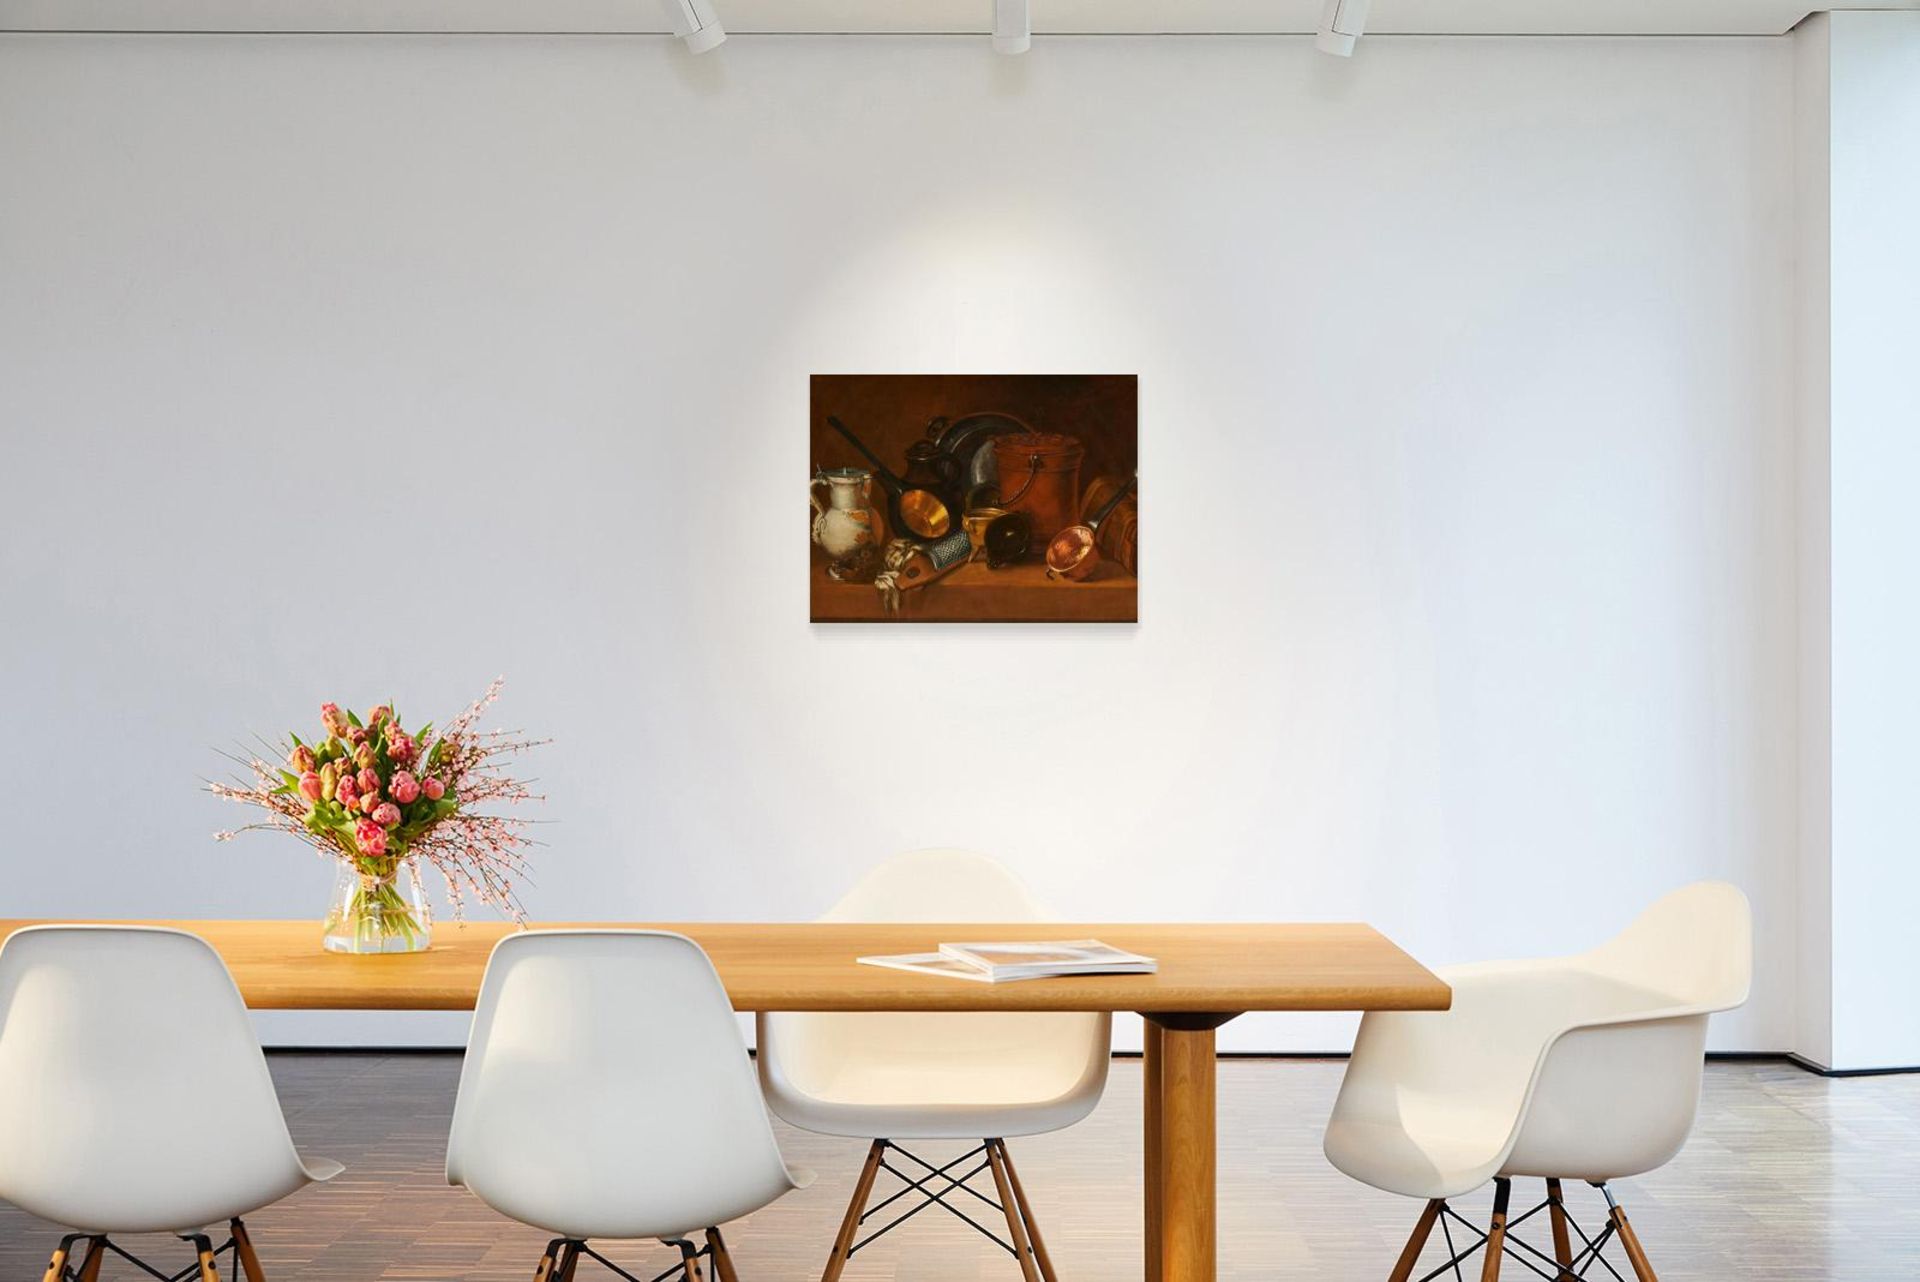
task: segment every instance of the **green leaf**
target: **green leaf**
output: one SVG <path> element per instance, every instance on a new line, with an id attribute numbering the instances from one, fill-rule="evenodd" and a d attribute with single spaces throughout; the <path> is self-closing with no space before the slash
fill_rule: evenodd
<path id="1" fill-rule="evenodd" d="M 364 728 L 362 721 L 357 714 L 348 708 L 345 712 L 346 718 L 351 726 L 358 728 Z"/>

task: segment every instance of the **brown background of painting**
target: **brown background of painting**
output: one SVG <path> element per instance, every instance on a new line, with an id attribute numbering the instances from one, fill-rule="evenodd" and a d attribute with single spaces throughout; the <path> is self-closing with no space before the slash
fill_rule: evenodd
<path id="1" fill-rule="evenodd" d="M 871 467 L 856 450 L 826 424 L 826 415 L 835 414 L 898 475 L 905 471 L 907 445 L 924 437 L 929 420 L 939 414 L 953 421 L 968 414 L 996 411 L 1018 416 L 1038 430 L 1075 436 L 1086 448 L 1079 479 L 1081 495 L 1097 475 L 1131 476 L 1137 468 L 1137 377 L 1130 375 L 814 375 L 811 382 L 810 464 L 814 467 Z M 884 511 L 886 497 L 877 479 L 873 487 L 875 505 Z"/>

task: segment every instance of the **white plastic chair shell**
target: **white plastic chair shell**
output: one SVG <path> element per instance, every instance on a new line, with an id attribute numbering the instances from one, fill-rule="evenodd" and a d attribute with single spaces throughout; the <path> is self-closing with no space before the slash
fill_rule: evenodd
<path id="1" fill-rule="evenodd" d="M 862 1138 L 947 1139 L 1006 1138 L 1058 1130 L 1083 1119 L 1098 1103 L 1106 1081 L 1110 1056 L 1111 1016 L 1086 1013 L 763 1013 L 758 1020 L 758 1068 L 771 1109 L 788 1122 L 819 1133 Z M 1048 920 L 1047 912 L 1006 868 L 985 856 L 957 850 L 926 850 L 901 855 L 875 868 L 820 921 L 1017 923 Z M 960 982 L 928 977 L 929 984 Z"/>
<path id="2" fill-rule="evenodd" d="M 708 958 L 692 940 L 669 932 L 628 930 L 528 931 L 505 938 L 494 948 L 484 977 L 457 1096 L 448 1149 L 447 1178 L 504 1214 L 567 1239 L 670 1237 L 735 1220 L 812 1181 L 809 1172 L 790 1172 L 780 1154 L 729 1000 Z"/>
<path id="3" fill-rule="evenodd" d="M 187 1232 L 246 1215 L 344 1169 L 336 1162 L 303 1161 L 295 1149 L 244 1003 L 222 961 L 207 943 L 184 931 L 142 927 L 54 925 L 23 928 L 0 945 L 0 1199 L 45 1219 L 89 1233 Z"/>
<path id="4" fill-rule="evenodd" d="M 1477 964 L 1438 971 L 1454 990 L 1448 1012 L 1366 1014 L 1325 1137 L 1325 1155 L 1341 1171 L 1376 1188 L 1424 1199 L 1457 1197 L 1498 1175 L 1603 1181 L 1644 1173 L 1665 1164 L 1683 1144 L 1697 1112 L 1708 1015 L 1744 1004 L 1751 976 L 1751 918 L 1745 895 L 1727 883 L 1698 883 L 1661 898 L 1620 935 L 1591 952 L 1562 959 Z"/>

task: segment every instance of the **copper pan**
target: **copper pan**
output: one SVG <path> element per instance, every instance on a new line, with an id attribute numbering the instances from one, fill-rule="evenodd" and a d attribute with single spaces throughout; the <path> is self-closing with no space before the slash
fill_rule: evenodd
<path id="1" fill-rule="evenodd" d="M 1118 489 L 1085 524 L 1068 526 L 1053 537 L 1045 552 L 1048 576 L 1080 581 L 1090 576 L 1101 560 L 1097 547 L 1097 535 L 1101 524 L 1134 488 L 1137 480 L 1137 474 Z"/>

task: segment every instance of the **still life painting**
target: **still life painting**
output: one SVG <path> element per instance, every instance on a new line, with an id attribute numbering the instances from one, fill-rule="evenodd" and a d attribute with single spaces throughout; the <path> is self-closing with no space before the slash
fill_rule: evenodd
<path id="1" fill-rule="evenodd" d="M 810 618 L 815 622 L 1137 622 L 1138 524 L 1137 377 L 1130 375 L 814 375 L 810 394 Z"/>

